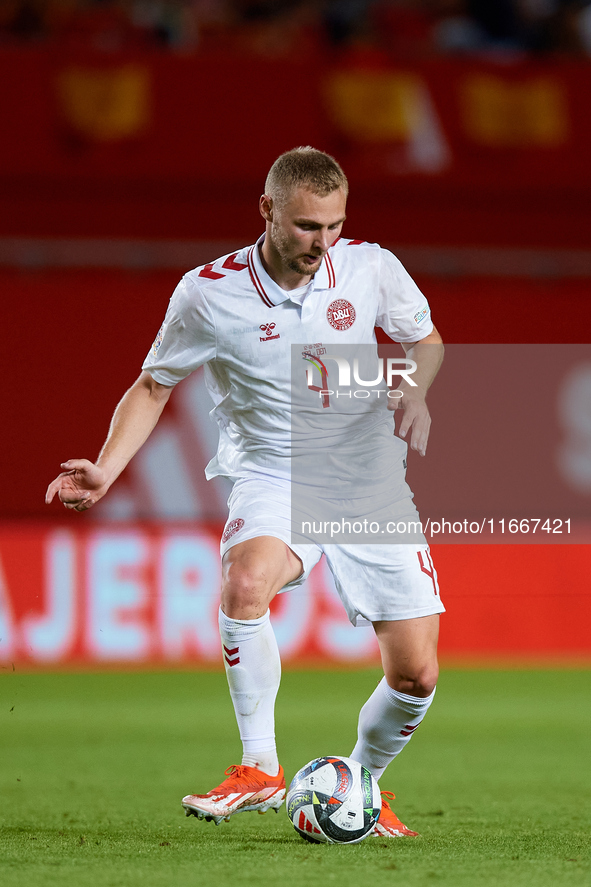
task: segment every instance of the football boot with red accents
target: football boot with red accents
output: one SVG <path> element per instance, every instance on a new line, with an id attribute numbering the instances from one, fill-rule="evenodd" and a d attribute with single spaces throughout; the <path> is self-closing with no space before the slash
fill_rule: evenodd
<path id="1" fill-rule="evenodd" d="M 382 806 L 379 818 L 372 835 L 379 837 L 417 837 L 418 833 L 407 828 L 398 818 L 392 810 L 387 800 L 385 800 L 386 797 L 391 800 L 395 799 L 394 793 L 387 791 L 381 792 L 382 798 Z"/>
<path id="2" fill-rule="evenodd" d="M 271 809 L 278 811 L 285 799 L 286 787 L 283 769 L 280 767 L 277 776 L 272 776 L 252 767 L 241 765 L 232 765 L 225 771 L 226 779 L 218 786 L 204 795 L 187 795 L 181 800 L 187 816 L 193 816 L 213 822 L 217 825 L 224 820 L 228 821 L 233 815 L 243 812 L 256 811 L 262 814 Z"/>

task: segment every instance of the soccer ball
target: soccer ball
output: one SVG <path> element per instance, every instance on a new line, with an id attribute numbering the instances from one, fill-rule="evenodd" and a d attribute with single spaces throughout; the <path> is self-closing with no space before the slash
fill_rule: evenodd
<path id="1" fill-rule="evenodd" d="M 313 843 L 347 844 L 360 842 L 374 830 L 381 811 L 381 797 L 378 784 L 370 772 L 358 762 L 346 757 L 327 756 L 315 759 L 298 771 L 291 783 L 286 798 L 287 813 L 296 831 L 305 839 Z"/>

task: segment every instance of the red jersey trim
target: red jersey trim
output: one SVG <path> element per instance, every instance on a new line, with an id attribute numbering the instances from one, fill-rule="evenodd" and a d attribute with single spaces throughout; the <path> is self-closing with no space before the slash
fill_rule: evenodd
<path id="1" fill-rule="evenodd" d="M 255 269 L 253 255 L 254 250 L 256 247 L 256 243 L 248 253 L 247 257 L 248 267 L 251 279 L 256 290 L 264 304 L 268 307 L 275 307 L 273 303 L 267 295 Z"/>
<path id="2" fill-rule="evenodd" d="M 336 285 L 336 276 L 333 265 L 328 252 L 327 251 L 325 258 L 327 265 L 328 278 L 329 284 L 329 288 L 334 288 Z"/>

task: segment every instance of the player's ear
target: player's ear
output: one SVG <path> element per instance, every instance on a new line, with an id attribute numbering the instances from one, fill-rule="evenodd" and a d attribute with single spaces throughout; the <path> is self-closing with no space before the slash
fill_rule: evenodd
<path id="1" fill-rule="evenodd" d="M 272 198 L 267 195 L 263 194 L 260 198 L 259 205 L 259 209 L 262 216 L 267 222 L 273 222 L 273 202 Z"/>

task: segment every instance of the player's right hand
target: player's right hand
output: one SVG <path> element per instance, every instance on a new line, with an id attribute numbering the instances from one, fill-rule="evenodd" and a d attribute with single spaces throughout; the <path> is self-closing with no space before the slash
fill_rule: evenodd
<path id="1" fill-rule="evenodd" d="M 48 487 L 45 498 L 46 504 L 50 504 L 56 494 L 66 508 L 78 511 L 85 511 L 94 505 L 107 491 L 108 487 L 107 478 L 103 469 L 86 459 L 71 459 L 61 464 L 63 471 Z"/>

